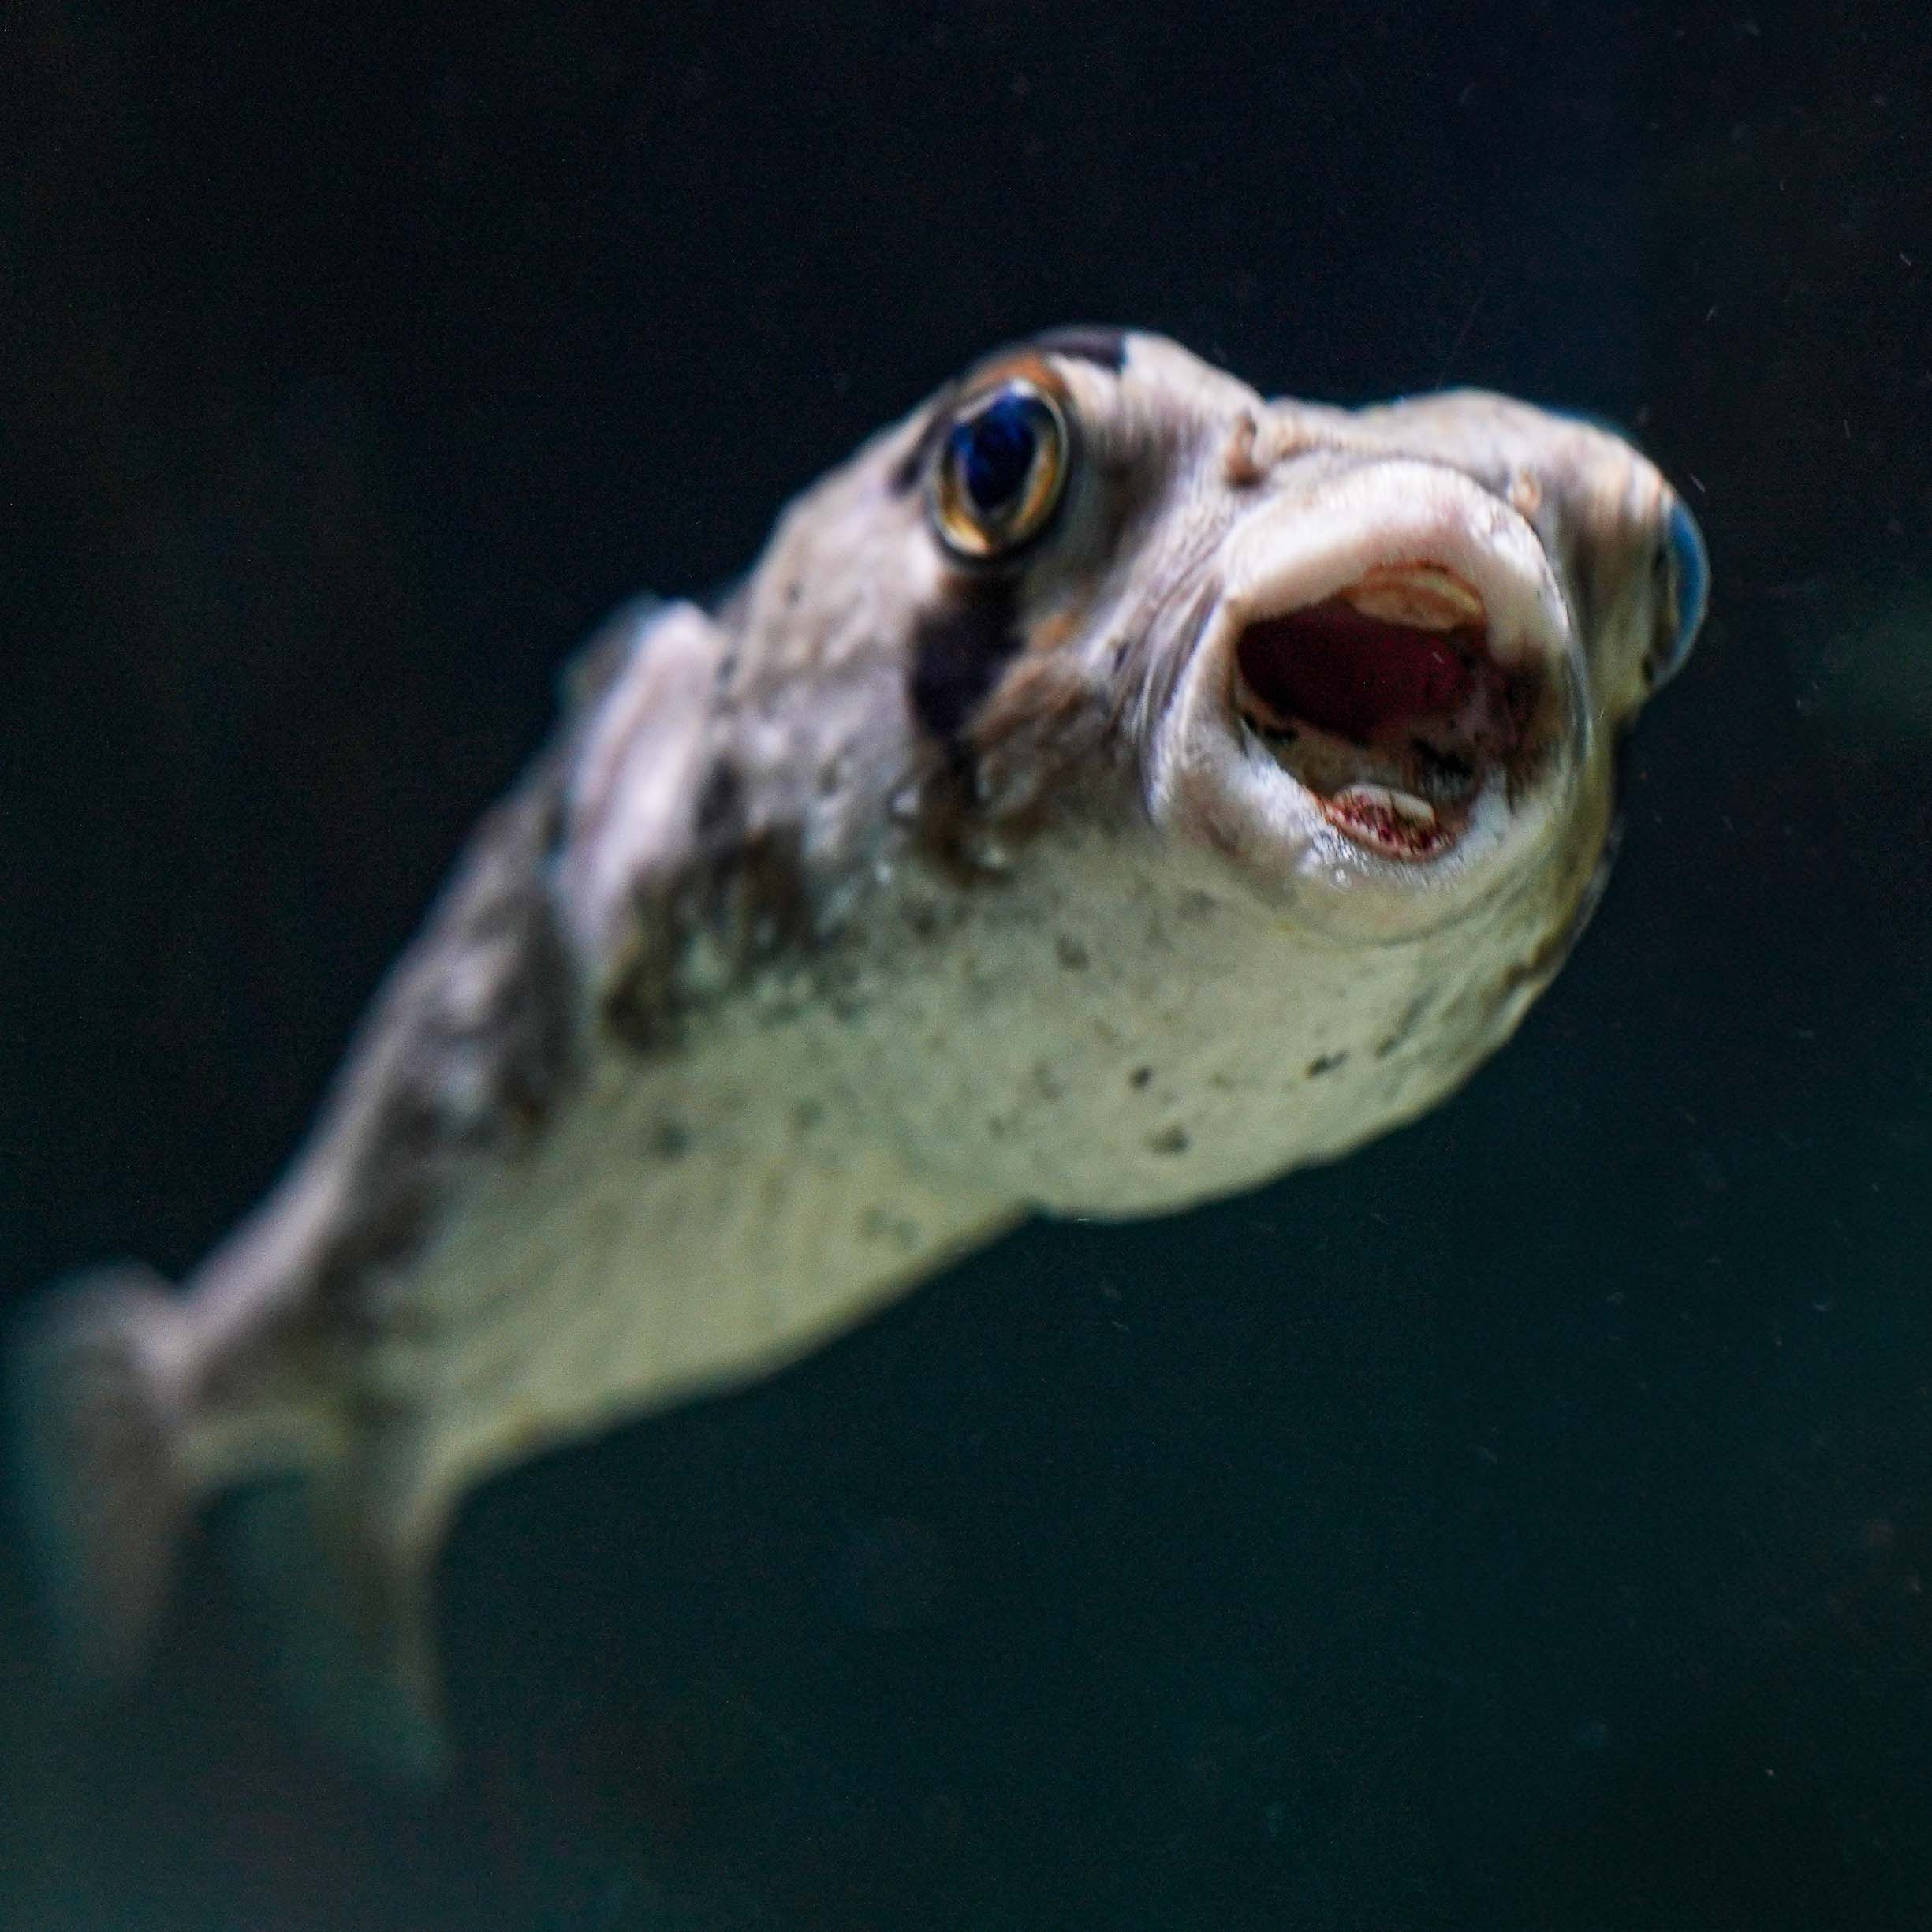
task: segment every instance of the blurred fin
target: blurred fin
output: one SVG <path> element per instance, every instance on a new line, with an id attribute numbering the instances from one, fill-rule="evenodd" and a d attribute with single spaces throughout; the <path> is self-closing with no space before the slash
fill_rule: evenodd
<path id="1" fill-rule="evenodd" d="M 262 1639 L 269 1669 L 294 1710 L 347 1755 L 367 1767 L 413 1782 L 434 1781 L 446 1773 L 451 1760 L 435 1633 L 434 1568 L 438 1538 L 426 1524 L 409 1530 L 380 1509 L 365 1471 L 336 1467 L 248 1490 L 223 1506 L 222 1535 Z"/>

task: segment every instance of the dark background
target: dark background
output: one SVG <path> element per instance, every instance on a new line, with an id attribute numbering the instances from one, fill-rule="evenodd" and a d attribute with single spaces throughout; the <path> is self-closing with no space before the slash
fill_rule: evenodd
<path id="1" fill-rule="evenodd" d="M 1348 1162 L 1177 1222 L 1028 1229 L 777 1383 L 548 1459 L 473 1500 L 443 1575 L 463 1770 L 427 1798 L 367 1785 L 278 1714 L 227 1572 L 201 1551 L 170 1646 L 133 1698 L 91 1721 L 52 1697 L 18 1566 L 0 1561 L 0 1912 L 33 1932 L 516 1928 L 1465 1928 L 1662 1932 L 1932 1923 L 1932 893 L 1931 110 L 1923 9 L 1732 6 L 699 7 L 136 9 L 17 0 L 0 22 L 0 620 L 5 625 L 0 959 L 0 1272 L 11 1295 L 77 1263 L 132 1252 L 180 1273 L 270 1179 L 465 826 L 543 733 L 558 662 L 610 605 L 640 589 L 703 591 L 744 566 L 782 499 L 983 349 L 1043 324 L 1112 319 L 1166 330 L 1266 388 L 1341 400 L 1473 380 L 1634 424 L 1704 520 L 1718 590 L 1704 645 L 1640 737 L 1621 876 L 1589 942 L 1512 1048 L 1449 1108 Z"/>

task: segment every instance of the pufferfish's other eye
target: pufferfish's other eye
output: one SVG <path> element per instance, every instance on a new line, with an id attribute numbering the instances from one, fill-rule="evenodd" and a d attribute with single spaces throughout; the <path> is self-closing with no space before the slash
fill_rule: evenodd
<path id="1" fill-rule="evenodd" d="M 1680 500 L 1672 505 L 1658 546 L 1658 559 L 1661 594 L 1656 621 L 1658 631 L 1648 661 L 1652 687 L 1661 687 L 1681 668 L 1702 625 L 1708 599 L 1709 561 L 1704 543 L 1696 522 Z"/>
<path id="2" fill-rule="evenodd" d="M 1038 535 L 1049 523 L 1063 493 L 1069 466 L 1069 436 L 1062 407 L 1047 391 L 1028 379 L 1015 378 L 966 404 L 954 419 L 933 472 L 930 502 L 934 524 L 945 546 L 962 558 L 979 561 L 1006 556 Z"/>

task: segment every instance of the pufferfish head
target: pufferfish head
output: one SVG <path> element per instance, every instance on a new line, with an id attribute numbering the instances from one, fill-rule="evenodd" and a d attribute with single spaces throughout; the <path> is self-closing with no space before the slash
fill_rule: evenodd
<path id="1" fill-rule="evenodd" d="M 904 644 L 905 699 L 915 728 L 949 774 L 970 773 L 974 804 L 988 819 L 1024 817 L 1101 767 L 1125 774 L 1154 830 L 1217 854 L 1247 885 L 1315 927 L 1386 939 L 1441 929 L 1533 878 L 1561 875 L 1580 895 L 1613 821 L 1613 747 L 1649 696 L 1682 666 L 1702 621 L 1708 570 L 1695 520 L 1655 467 L 1625 439 L 1595 424 L 1483 392 L 1451 392 L 1355 412 L 1261 396 L 1158 336 L 1083 329 L 1050 334 L 986 360 L 865 454 L 855 474 L 867 513 L 855 561 Z"/>

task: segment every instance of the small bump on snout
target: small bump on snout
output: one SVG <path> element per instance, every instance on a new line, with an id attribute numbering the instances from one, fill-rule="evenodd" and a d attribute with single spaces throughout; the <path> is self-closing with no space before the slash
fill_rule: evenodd
<path id="1" fill-rule="evenodd" d="M 1225 479 L 1231 488 L 1241 489 L 1251 488 L 1265 479 L 1267 467 L 1256 458 L 1258 427 L 1254 415 L 1244 409 L 1236 417 L 1223 453 L 1222 469 Z"/>

